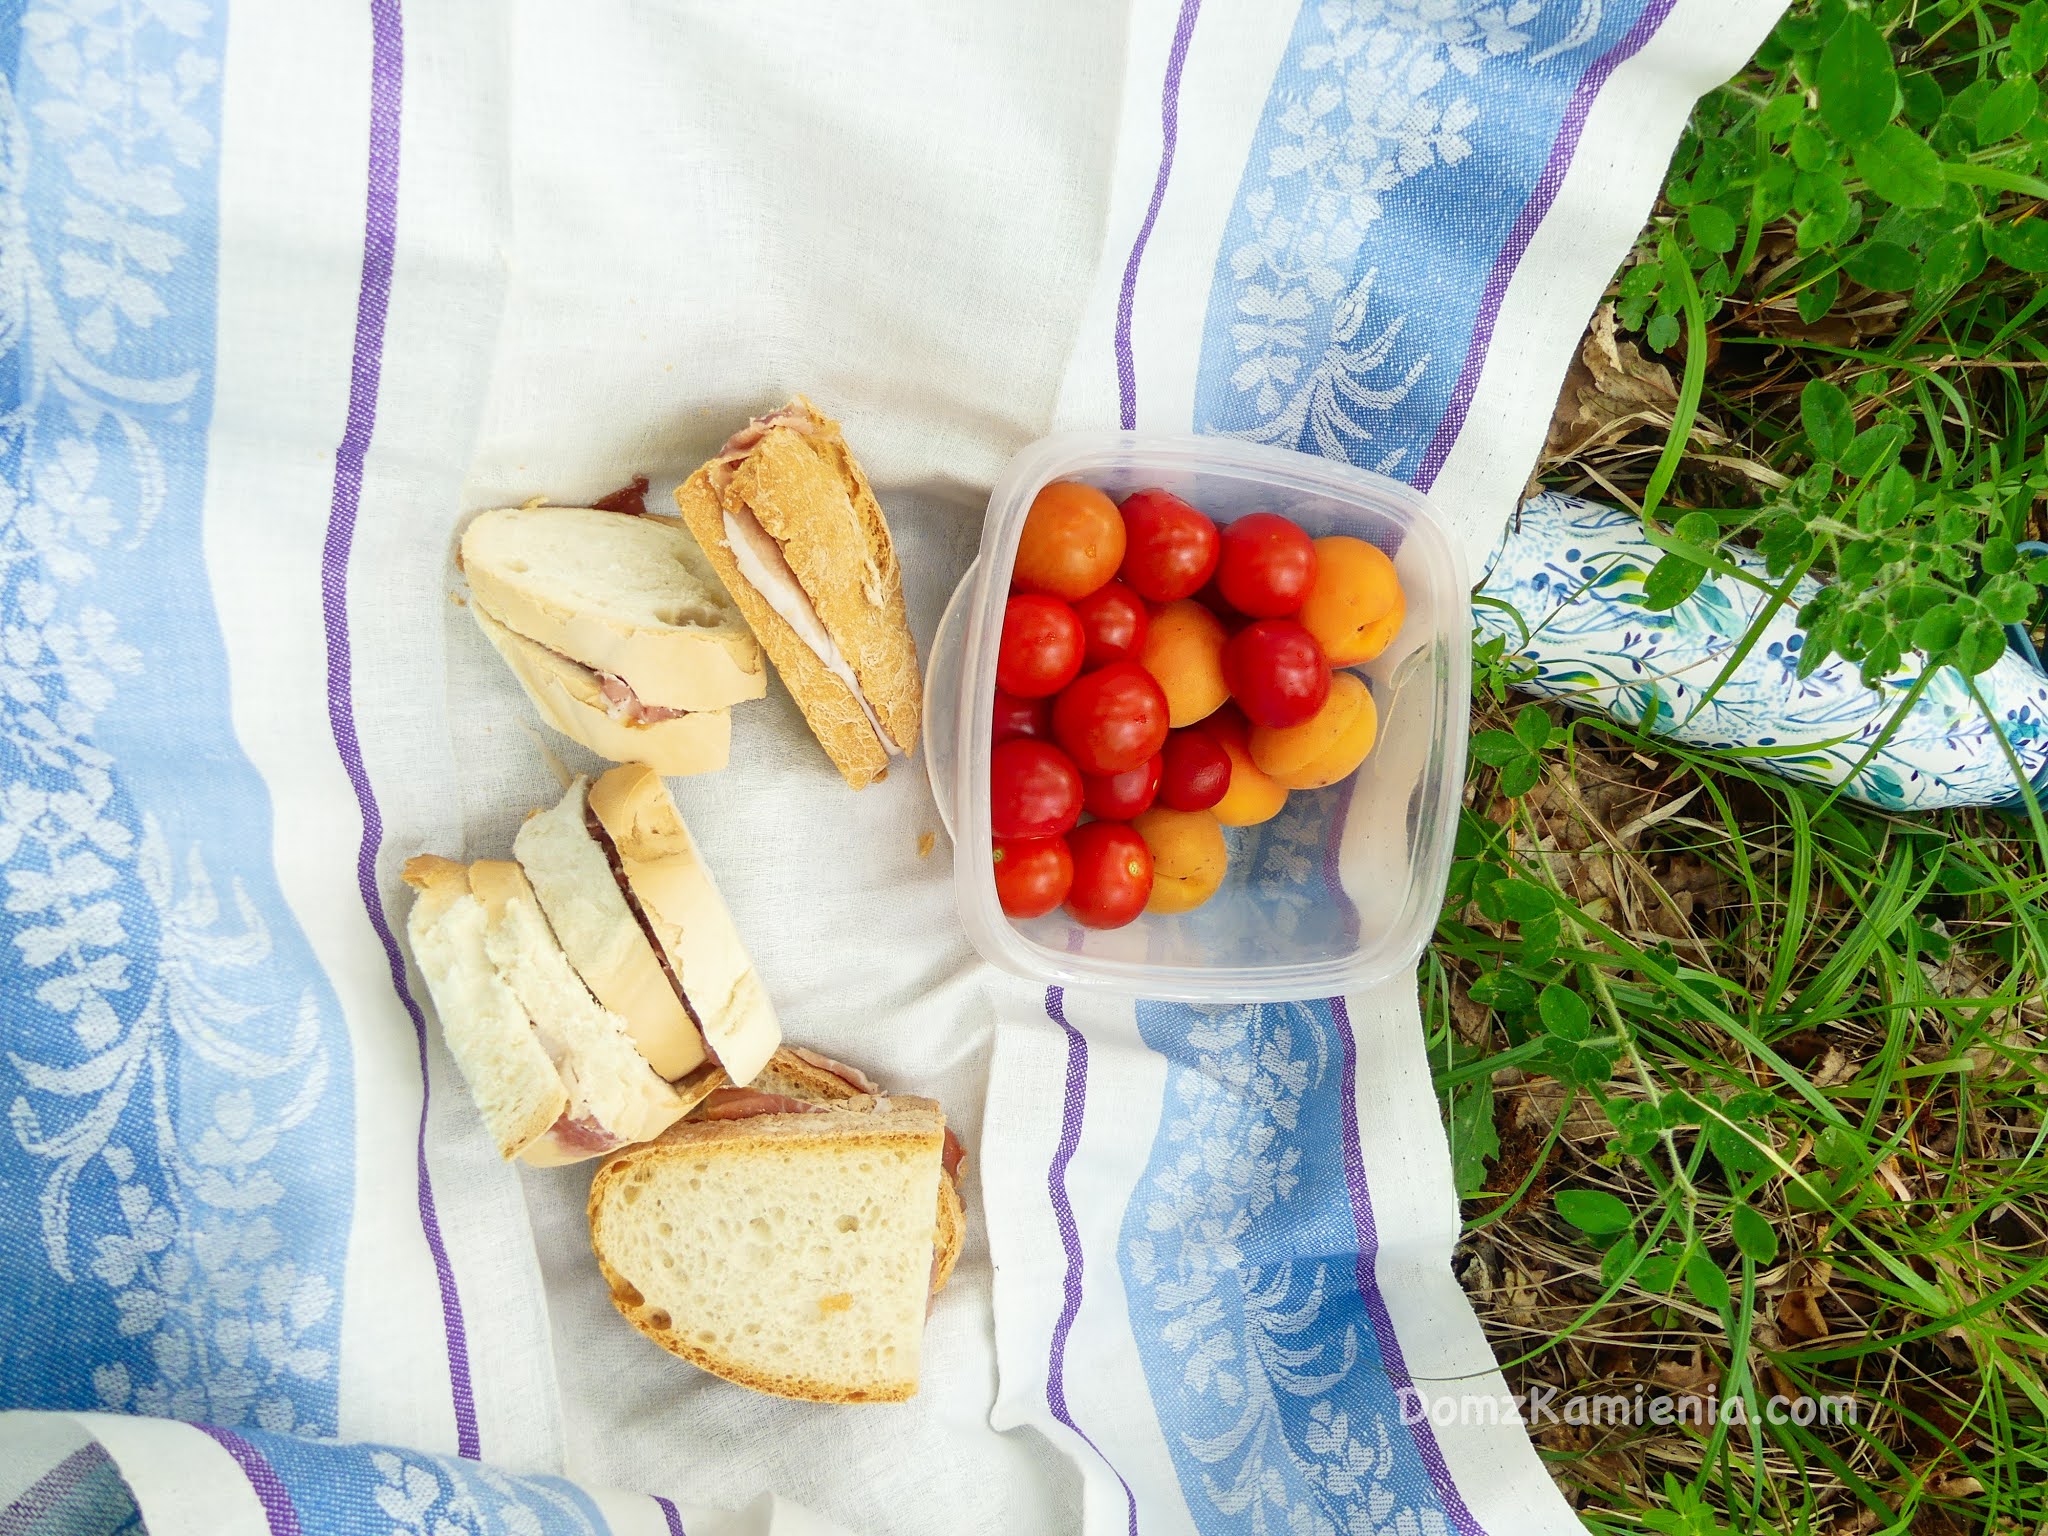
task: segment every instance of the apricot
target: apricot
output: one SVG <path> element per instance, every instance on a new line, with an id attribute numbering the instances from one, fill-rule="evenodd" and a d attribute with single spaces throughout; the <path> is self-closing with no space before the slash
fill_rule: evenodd
<path id="1" fill-rule="evenodd" d="M 1331 536 L 1314 541 L 1317 576 L 1297 618 L 1318 640 L 1333 668 L 1348 666 L 1376 659 L 1391 642 L 1405 618 L 1405 597 L 1391 559 L 1376 546 L 1350 536 Z"/>
<path id="2" fill-rule="evenodd" d="M 1223 675 L 1221 656 L 1227 636 L 1223 624 L 1210 610 L 1190 598 L 1168 604 L 1152 615 L 1140 661 L 1167 695 L 1170 725 L 1177 729 L 1207 718 L 1229 698 L 1229 691 Z"/>
<path id="3" fill-rule="evenodd" d="M 1234 709 L 1215 713 L 1203 727 L 1223 748 L 1231 762 L 1231 779 L 1224 795 L 1210 810 L 1223 826 L 1247 826 L 1262 823 L 1276 816 L 1287 801 L 1289 790 L 1264 773 L 1250 757 L 1247 725 Z"/>
<path id="4" fill-rule="evenodd" d="M 1207 901 L 1221 885 L 1227 867 L 1228 853 L 1221 827 L 1213 813 L 1206 811 L 1183 812 L 1156 806 L 1135 818 L 1132 825 L 1152 853 L 1155 881 L 1145 910 L 1168 915 L 1192 910 Z"/>
<path id="5" fill-rule="evenodd" d="M 1334 672 L 1329 698 L 1317 714 L 1301 724 L 1282 728 L 1254 727 L 1248 734 L 1248 751 L 1255 765 L 1275 782 L 1291 789 L 1317 789 L 1337 782 L 1354 772 L 1373 747 L 1377 728 L 1376 707 L 1366 683 L 1352 672 Z"/>

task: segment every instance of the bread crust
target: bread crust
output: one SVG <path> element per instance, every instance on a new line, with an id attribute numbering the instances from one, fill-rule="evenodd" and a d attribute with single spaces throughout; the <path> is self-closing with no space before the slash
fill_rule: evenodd
<path id="1" fill-rule="evenodd" d="M 661 776 L 642 764 L 627 764 L 610 770 L 591 786 L 587 801 L 618 855 L 620 868 L 687 998 L 708 1049 L 735 1084 L 749 1084 L 780 1043 L 780 1029 L 771 1003 L 740 940 L 724 902 Z"/>
<path id="2" fill-rule="evenodd" d="M 724 709 L 697 711 L 650 723 L 628 723 L 611 715 L 595 672 L 506 627 L 489 613 L 480 599 L 473 597 L 468 606 L 477 623 L 522 686 L 545 723 L 611 763 L 643 762 L 665 776 L 687 776 L 720 770 L 728 763 L 731 734 L 730 713 Z"/>
<path id="3" fill-rule="evenodd" d="M 742 574 L 727 541 L 723 517 L 729 505 L 745 507 L 779 546 L 823 625 L 850 665 L 870 708 L 906 756 L 915 751 L 922 713 L 921 673 L 902 592 L 900 568 L 886 519 L 838 424 L 801 397 L 756 425 L 766 426 L 736 464 L 726 453 L 705 464 L 675 492 L 678 511 L 764 647 L 821 745 L 852 787 L 860 789 L 884 775 L 891 759 L 856 698 Z"/>
<path id="4" fill-rule="evenodd" d="M 577 779 L 558 806 L 529 818 L 515 840 L 515 854 L 573 968 L 600 1003 L 624 1020 L 635 1045 L 660 1075 L 673 1082 L 695 1070 L 706 1058 L 699 1028 L 663 969 L 662 960 L 641 929 L 603 851 L 586 827 L 588 781 Z M 564 902 L 576 893 L 556 880 L 561 872 L 535 878 L 544 854 L 553 855 L 541 842 L 542 817 L 559 818 L 545 824 L 550 845 L 557 836 L 587 867 L 588 892 L 604 906 L 586 922 L 572 921 Z M 573 841 L 564 822 L 573 822 L 573 834 L 590 842 L 588 851 Z M 597 880 L 597 865 L 603 864 L 603 881 Z M 617 902 L 606 900 L 607 889 Z"/>
<path id="5" fill-rule="evenodd" d="M 458 561 L 474 595 L 502 625 L 547 648 L 624 679 L 645 702 L 686 710 L 714 710 L 766 695 L 766 680 L 758 643 L 741 624 L 649 626 L 624 623 L 545 591 L 545 574 L 499 567 L 496 546 L 527 519 L 599 519 L 606 530 L 631 526 L 632 536 L 675 564 L 679 582 L 685 574 L 716 594 L 700 564 L 700 553 L 670 520 L 588 509 L 545 507 L 496 508 L 479 514 L 463 532 Z"/>
<path id="6" fill-rule="evenodd" d="M 935 1101 L 909 1097 L 891 1100 L 888 1112 L 830 1109 L 814 1113 L 760 1116 L 730 1121 L 680 1121 L 654 1141 L 609 1154 L 597 1169 L 586 1204 L 593 1249 L 615 1308 L 635 1327 L 663 1349 L 720 1378 L 771 1395 L 822 1403 L 900 1401 L 916 1394 L 915 1381 L 902 1390 L 853 1388 L 798 1372 L 774 1373 L 743 1368 L 697 1345 L 681 1327 L 658 1325 L 638 1288 L 612 1265 L 606 1254 L 606 1225 L 613 1215 L 608 1197 L 618 1181 L 645 1160 L 672 1156 L 774 1154 L 796 1144 L 817 1140 L 839 1148 L 851 1141 L 877 1147 L 896 1147 L 931 1156 L 938 1182 L 947 1183 L 938 1165 L 943 1143 L 943 1116 Z"/>

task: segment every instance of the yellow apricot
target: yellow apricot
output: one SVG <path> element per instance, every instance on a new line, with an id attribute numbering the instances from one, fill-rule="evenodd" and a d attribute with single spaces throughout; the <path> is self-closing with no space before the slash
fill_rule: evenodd
<path id="1" fill-rule="evenodd" d="M 1231 780 L 1223 797 L 1211 810 L 1221 824 L 1228 826 L 1246 826 L 1262 823 L 1277 815 L 1287 801 L 1289 790 L 1266 775 L 1252 760 L 1248 746 L 1246 725 L 1233 709 L 1211 716 L 1203 726 L 1223 748 L 1231 761 Z"/>
<path id="2" fill-rule="evenodd" d="M 1373 747 L 1377 729 L 1376 706 L 1364 681 L 1351 672 L 1333 673 L 1331 691 L 1321 711 L 1304 723 L 1284 728 L 1256 727 L 1249 732 L 1248 749 L 1254 763 L 1274 781 L 1291 789 L 1316 789 L 1335 783 L 1353 773 Z"/>
<path id="3" fill-rule="evenodd" d="M 1316 578 L 1297 618 L 1318 640 L 1333 668 L 1352 665 L 1375 659 L 1395 637 L 1405 616 L 1405 597 L 1391 559 L 1375 545 L 1350 536 L 1330 536 L 1315 541 Z"/>
<path id="4" fill-rule="evenodd" d="M 1190 599 L 1183 599 L 1167 605 L 1152 615 L 1140 661 L 1167 696 L 1170 726 L 1179 728 L 1207 718 L 1226 701 L 1230 693 L 1223 677 L 1221 658 L 1227 636 L 1220 620 L 1204 606 Z"/>
<path id="5" fill-rule="evenodd" d="M 1209 811 L 1184 812 L 1156 806 L 1138 816 L 1131 825 L 1152 852 L 1154 881 L 1146 911 L 1168 914 L 1190 911 L 1209 899 L 1221 885 L 1228 863 L 1227 848 L 1218 819 Z"/>

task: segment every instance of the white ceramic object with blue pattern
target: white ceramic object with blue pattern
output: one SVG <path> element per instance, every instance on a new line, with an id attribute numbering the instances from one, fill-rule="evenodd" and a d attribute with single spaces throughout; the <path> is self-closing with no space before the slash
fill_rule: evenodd
<path id="1" fill-rule="evenodd" d="M 1548 492 L 1529 500 L 1506 536 L 1480 589 L 1474 615 L 1483 635 L 1505 635 L 1511 650 L 1535 665 L 1527 690 L 1707 749 L 1772 749 L 1749 760 L 1787 777 L 1831 786 L 1888 811 L 2012 803 L 2021 793 L 2005 744 L 2038 791 L 2048 773 L 2048 678 L 2014 648 L 1974 683 L 1990 712 L 1985 713 L 1956 669 L 1941 668 L 1874 759 L 1858 767 L 1925 668 L 1917 656 L 1874 689 L 1864 686 L 1857 667 L 1834 657 L 1804 678 L 1797 673 L 1803 638 L 1795 615 L 1820 587 L 1808 578 L 1766 623 L 1764 633 L 1718 688 L 1712 687 L 1769 599 L 1763 561 L 1750 551 L 1730 547 L 1724 555 L 1756 578 L 1756 583 L 1710 574 L 1691 598 L 1665 612 L 1643 607 L 1643 579 L 1661 556 L 1635 514 Z"/>

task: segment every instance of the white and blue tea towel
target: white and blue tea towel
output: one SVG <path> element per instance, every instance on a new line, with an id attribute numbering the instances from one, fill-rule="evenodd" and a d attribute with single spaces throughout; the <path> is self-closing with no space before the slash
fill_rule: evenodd
<path id="1" fill-rule="evenodd" d="M 0 1101 L 0 1523 L 10 1530 L 541 1536 L 593 1532 L 1566 1532 L 1576 1527 L 1517 1424 L 1439 1410 L 1502 1388 L 1446 1261 L 1458 1218 L 1409 983 L 1364 996 L 1206 1010 L 1037 992 L 980 964 L 959 929 L 933 802 L 916 768 L 850 795 L 780 693 L 735 714 L 734 767 L 677 790 L 792 1035 L 944 1102 L 972 1152 L 970 1248 L 931 1322 L 921 1396 L 898 1407 L 814 1409 L 742 1393 L 673 1361 L 616 1319 L 586 1247 L 582 1172 L 499 1164 L 439 1044 L 402 946 L 404 857 L 496 853 L 556 783 L 530 712 L 451 595 L 450 532 L 476 507 L 601 495 L 641 472 L 672 485 L 747 415 L 803 390 L 845 422 L 892 514 L 921 643 L 976 545 L 984 493 L 1008 455 L 1058 425 L 1229 432 L 1387 470 L 1436 496 L 1476 568 L 1514 505 L 1581 326 L 1648 209 L 1693 97 L 1741 65 L 1775 15 L 1772 0 L 1067 0 L 1039 6 L 534 4 L 534 0 L 0 0 Z M 1276 893 L 1315 900 L 1319 871 L 1277 857 Z"/>

